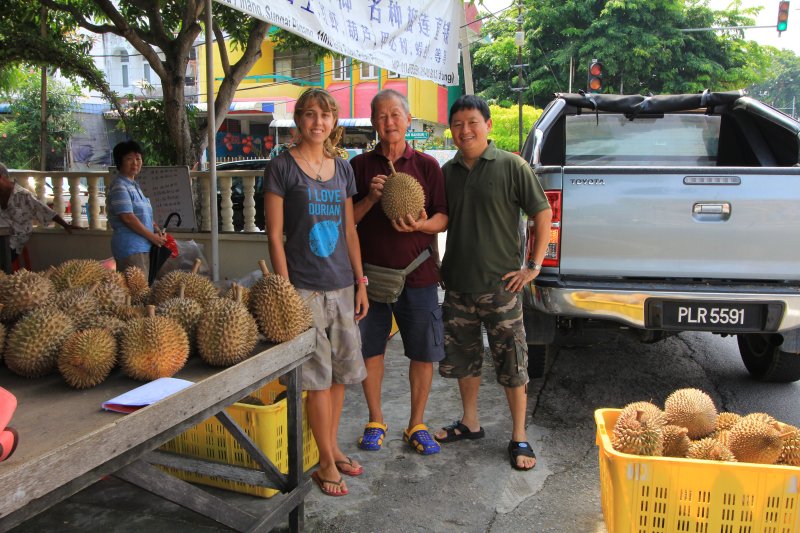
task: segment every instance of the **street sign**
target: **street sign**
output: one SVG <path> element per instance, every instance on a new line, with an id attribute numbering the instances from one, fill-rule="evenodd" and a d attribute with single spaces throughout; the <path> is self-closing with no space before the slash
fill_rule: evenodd
<path id="1" fill-rule="evenodd" d="M 405 134 L 405 140 L 427 140 L 429 137 L 429 132 L 425 131 L 407 131 Z"/>

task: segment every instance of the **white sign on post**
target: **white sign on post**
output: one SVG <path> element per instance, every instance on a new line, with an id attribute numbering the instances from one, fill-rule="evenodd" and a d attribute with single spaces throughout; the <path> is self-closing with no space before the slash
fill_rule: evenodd
<path id="1" fill-rule="evenodd" d="M 181 221 L 181 226 L 177 227 L 177 217 L 173 218 L 168 229 L 169 232 L 180 231 L 197 231 L 197 226 L 191 184 L 191 179 L 188 166 L 155 166 L 151 167 L 142 167 L 140 173 L 136 176 L 136 180 L 145 196 L 150 200 L 153 211 L 153 221 L 161 228 L 171 213 L 178 213 Z M 109 172 L 112 178 L 116 178 L 117 167 L 108 167 Z"/>
<path id="2" fill-rule="evenodd" d="M 275 25 L 328 49 L 406 76 L 429 80 L 442 85 L 458 85 L 458 53 L 460 10 L 464 9 L 462 0 L 215 0 L 219 3 Z"/>

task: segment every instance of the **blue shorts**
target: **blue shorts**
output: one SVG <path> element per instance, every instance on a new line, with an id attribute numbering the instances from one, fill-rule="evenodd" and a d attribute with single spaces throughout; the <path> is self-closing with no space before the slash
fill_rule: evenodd
<path id="1" fill-rule="evenodd" d="M 405 287 L 396 303 L 390 304 L 371 301 L 367 316 L 359 322 L 362 344 L 362 354 L 365 359 L 385 353 L 392 325 L 392 314 L 394 314 L 403 342 L 405 355 L 411 360 L 425 362 L 438 362 L 444 358 L 444 331 L 441 308 L 438 301 L 437 284 L 420 288 Z"/>

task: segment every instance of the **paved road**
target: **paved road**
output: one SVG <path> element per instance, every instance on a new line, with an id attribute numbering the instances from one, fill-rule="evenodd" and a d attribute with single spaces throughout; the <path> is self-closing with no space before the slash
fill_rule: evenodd
<path id="1" fill-rule="evenodd" d="M 622 333 L 602 332 L 568 340 L 553 362 L 547 377 L 531 382 L 529 437 L 540 459 L 536 469 L 527 473 L 511 471 L 505 451 L 510 423 L 501 389 L 493 381 L 493 371 L 486 372 L 480 398 L 481 422 L 488 436 L 480 441 L 450 444 L 438 456 L 420 457 L 403 444 L 400 433 L 406 422 L 408 399 L 406 363 L 400 354 L 400 339 L 391 340 L 385 395 L 385 411 L 390 428 L 384 449 L 379 452 L 361 452 L 353 445 L 367 414 L 358 389 L 348 390 L 341 435 L 346 450 L 365 464 L 365 475 L 347 480 L 351 495 L 344 498 L 324 497 L 315 487 L 306 501 L 306 530 L 326 532 L 396 532 L 423 531 L 484 532 L 606 532 L 601 512 L 594 410 L 601 407 L 620 407 L 631 401 L 648 400 L 661 404 L 669 393 L 679 387 L 697 387 L 707 391 L 722 410 L 741 412 L 766 411 L 789 423 L 800 425 L 800 410 L 796 410 L 800 384 L 763 384 L 751 381 L 741 363 L 734 339 L 704 334 L 684 334 L 647 346 Z M 181 532 L 220 531 L 220 526 L 112 479 L 101 482 L 20 527 L 17 532 L 64 531 Z M 461 413 L 455 383 L 436 377 L 426 418 L 433 427 L 449 422 Z M 258 510 L 265 501 L 224 491 L 214 491 L 242 508 Z"/>

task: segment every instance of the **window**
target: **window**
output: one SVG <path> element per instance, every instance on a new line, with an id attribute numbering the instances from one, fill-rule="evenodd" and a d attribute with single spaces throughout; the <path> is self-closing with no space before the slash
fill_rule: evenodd
<path id="1" fill-rule="evenodd" d="M 285 76 L 293 78 L 313 84 L 319 84 L 321 80 L 320 77 L 320 68 L 318 63 L 309 51 L 294 52 L 282 51 L 275 51 L 274 62 L 274 73 L 279 76 Z"/>
<path id="2" fill-rule="evenodd" d="M 350 72 L 351 58 L 334 58 L 332 64 L 332 76 L 333 80 L 342 81 L 350 80 Z"/>
<path id="3" fill-rule="evenodd" d="M 122 79 L 122 87 L 126 88 L 129 87 L 129 72 L 128 68 L 129 58 L 127 51 L 123 50 L 119 50 L 115 55 L 119 58 L 121 75 Z"/>
<path id="4" fill-rule="evenodd" d="M 360 70 L 360 79 L 377 79 L 378 75 L 377 74 L 378 69 L 376 66 L 366 63 L 361 63 Z"/>
<path id="5" fill-rule="evenodd" d="M 396 72 L 391 71 L 387 71 L 387 78 L 400 78 L 400 74 Z"/>
<path id="6" fill-rule="evenodd" d="M 628 120 L 624 115 L 587 113 L 579 116 L 567 116 L 566 131 L 566 166 L 613 166 L 617 165 L 680 166 L 715 166 L 720 128 L 720 117 L 699 114 L 667 115 L 660 117 L 639 116 L 634 120 Z"/>
<path id="7" fill-rule="evenodd" d="M 150 65 L 145 63 L 143 66 L 143 75 L 144 79 L 147 83 L 151 83 L 151 70 Z"/>

